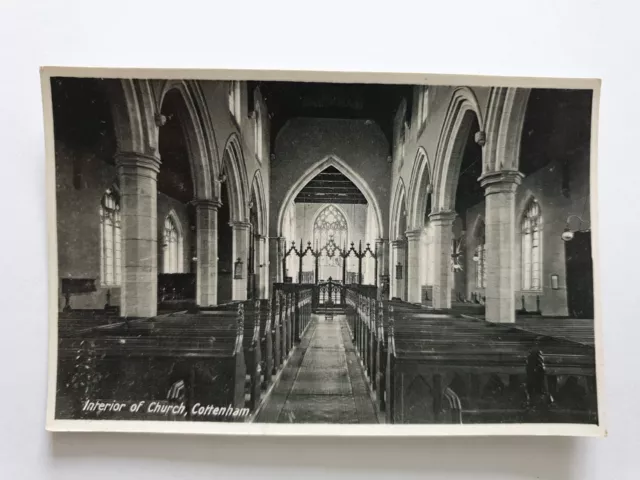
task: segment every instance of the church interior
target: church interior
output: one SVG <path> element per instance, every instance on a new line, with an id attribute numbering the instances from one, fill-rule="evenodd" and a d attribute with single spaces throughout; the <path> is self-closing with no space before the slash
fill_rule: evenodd
<path id="1" fill-rule="evenodd" d="M 55 146 L 58 303 L 56 418 L 239 421 L 275 423 L 411 423 L 444 424 L 501 423 L 598 423 L 594 341 L 594 306 L 590 200 L 592 90 L 257 81 L 166 80 L 57 77 L 51 80 Z M 86 409 L 88 400 L 154 403 L 142 414 Z M 233 406 L 235 414 L 203 412 L 203 405 Z M 166 407 L 185 403 L 184 412 Z"/>

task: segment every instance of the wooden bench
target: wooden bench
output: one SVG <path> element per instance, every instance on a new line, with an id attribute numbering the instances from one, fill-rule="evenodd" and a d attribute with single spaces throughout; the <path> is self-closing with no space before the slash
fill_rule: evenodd
<path id="1" fill-rule="evenodd" d="M 574 342 L 592 346 L 595 346 L 595 338 L 594 321 L 590 320 L 566 318 L 547 318 L 543 317 L 533 318 L 530 317 L 526 318 L 517 318 L 515 326 L 520 329 L 543 335 L 566 339 Z"/>
<path id="2" fill-rule="evenodd" d="M 421 415 L 426 422 L 462 422 L 462 412 L 469 413 L 478 421 L 486 421 L 489 417 L 503 421 L 564 421 L 568 418 L 593 422 L 595 413 L 595 362 L 593 348 L 560 339 L 538 335 L 507 325 L 499 325 L 439 314 L 409 312 L 405 310 L 397 313 L 391 305 L 387 325 L 387 354 L 385 387 L 387 420 L 391 423 L 415 422 Z M 572 378 L 584 386 L 584 398 L 577 400 L 569 396 L 554 406 L 552 400 L 559 390 L 558 378 L 565 382 Z M 420 384 L 418 396 L 412 390 L 416 382 Z M 487 384 L 496 391 L 489 394 L 485 391 Z M 427 396 L 432 404 L 425 408 Z"/>
<path id="3" fill-rule="evenodd" d="M 170 387 L 181 380 L 186 385 L 185 398 L 189 417 L 190 408 L 196 404 L 240 408 L 245 408 L 245 377 L 246 371 L 243 342 L 244 332 L 244 306 L 239 304 L 237 311 L 219 312 L 210 316 L 181 315 L 134 321 L 115 327 L 97 328 L 76 337 L 59 339 L 59 353 L 58 382 L 59 398 L 69 397 L 75 400 L 72 414 L 61 412 L 61 418 L 95 418 L 94 413 L 83 412 L 81 404 L 86 400 L 100 399 L 127 402 L 165 402 Z M 212 420 L 212 418 L 197 416 L 193 420 Z M 221 420 L 238 420 L 246 418 L 225 418 Z M 122 418 L 114 414 L 111 418 Z M 107 414 L 99 418 L 110 418 Z M 140 414 L 137 419 L 146 418 Z"/>
<path id="4" fill-rule="evenodd" d="M 246 379 L 248 396 L 247 400 L 249 407 L 254 411 L 259 405 L 264 384 L 263 371 L 264 366 L 263 359 L 262 337 L 261 326 L 262 317 L 261 308 L 261 303 L 258 301 L 234 302 L 218 306 L 214 306 L 201 309 L 197 317 L 214 315 L 219 312 L 227 312 L 236 310 L 240 304 L 244 304 L 244 325 L 243 344 L 247 375 Z"/>

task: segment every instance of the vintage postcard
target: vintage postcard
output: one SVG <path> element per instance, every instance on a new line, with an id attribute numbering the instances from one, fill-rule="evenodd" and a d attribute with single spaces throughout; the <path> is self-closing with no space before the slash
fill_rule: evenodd
<path id="1" fill-rule="evenodd" d="M 50 353 L 47 428 L 53 431 L 114 431 L 298 435 L 604 435 L 600 306 L 598 295 L 596 169 L 599 80 L 321 72 L 91 69 L 46 67 L 42 69 L 47 159 L 50 272 Z"/>

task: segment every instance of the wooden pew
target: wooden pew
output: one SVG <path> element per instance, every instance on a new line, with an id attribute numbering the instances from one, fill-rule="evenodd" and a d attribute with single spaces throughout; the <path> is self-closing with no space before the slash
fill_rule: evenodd
<path id="1" fill-rule="evenodd" d="M 543 317 L 533 318 L 517 318 L 515 324 L 517 328 L 542 335 L 546 335 L 558 338 L 562 338 L 586 345 L 594 346 L 595 342 L 594 320 L 586 319 L 558 318 L 547 318 Z"/>
<path id="2" fill-rule="evenodd" d="M 165 402 L 170 388 L 176 382 L 183 381 L 186 387 L 184 402 L 188 405 L 187 419 L 191 408 L 197 403 L 245 409 L 245 378 L 246 370 L 243 344 L 244 328 L 244 306 L 239 304 L 236 311 L 218 312 L 214 315 L 180 315 L 132 321 L 117 327 L 97 328 L 76 337 L 59 339 L 59 367 L 58 383 L 59 397 L 69 396 L 77 401 L 72 415 L 64 411 L 62 416 L 74 418 L 96 418 L 94 413 L 82 412 L 80 402 L 96 399 L 129 402 Z M 212 418 L 196 416 L 193 420 L 212 420 Z M 110 417 L 106 413 L 99 418 L 121 418 L 114 414 Z M 234 420 L 245 419 L 230 417 L 222 420 Z M 146 418 L 141 414 L 135 418 Z"/>
<path id="3" fill-rule="evenodd" d="M 569 404 L 554 406 L 552 400 L 558 389 L 558 379 L 580 378 L 585 390 L 585 397 L 594 397 L 595 362 L 593 349 L 576 343 L 530 333 L 513 327 L 429 313 L 404 312 L 396 314 L 392 305 L 389 312 L 386 375 L 386 412 L 389 423 L 405 422 L 409 416 L 415 422 L 415 412 L 424 402 L 425 394 L 429 393 L 433 404 L 424 413 L 428 422 L 461 421 L 461 410 L 468 412 L 478 421 L 485 421 L 490 418 L 506 421 L 561 421 L 569 417 L 583 421 L 593 421 L 595 411 L 592 401 L 586 399 L 577 410 Z M 488 396 L 482 390 L 492 382 L 500 386 L 501 391 Z M 421 395 L 411 399 L 411 389 L 417 381 Z M 442 415 L 445 398 L 449 403 L 449 415 Z M 462 405 L 457 390 L 464 390 Z M 507 387 L 501 380 L 506 379 Z"/>
<path id="4" fill-rule="evenodd" d="M 260 402 L 263 381 L 262 374 L 262 356 L 260 323 L 261 319 L 260 306 L 260 301 L 232 302 L 217 306 L 212 306 L 200 309 L 200 313 L 196 315 L 196 319 L 206 318 L 219 312 L 231 312 L 237 310 L 239 305 L 243 305 L 244 313 L 244 322 L 243 341 L 244 357 L 246 364 L 246 378 L 247 402 L 252 411 L 256 410 Z"/>
<path id="5" fill-rule="evenodd" d="M 119 316 L 117 310 L 67 310 L 58 314 L 58 337 L 67 337 L 81 334 L 85 331 L 89 331 L 98 327 L 104 328 L 108 325 L 115 326 L 121 325 L 125 320 Z"/>

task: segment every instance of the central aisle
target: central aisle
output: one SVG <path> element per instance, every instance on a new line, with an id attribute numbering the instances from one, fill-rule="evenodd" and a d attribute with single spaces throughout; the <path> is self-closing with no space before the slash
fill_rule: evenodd
<path id="1" fill-rule="evenodd" d="M 300 343 L 294 350 L 274 389 L 254 421 L 264 423 L 378 423 L 373 403 L 369 394 L 361 366 L 355 353 L 344 315 L 337 315 L 330 321 L 325 320 L 324 316 L 313 314 L 311 322 Z"/>

